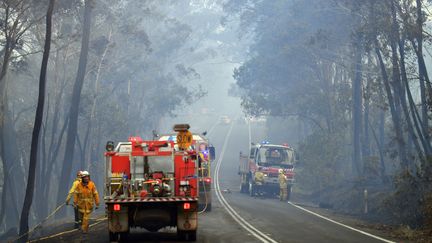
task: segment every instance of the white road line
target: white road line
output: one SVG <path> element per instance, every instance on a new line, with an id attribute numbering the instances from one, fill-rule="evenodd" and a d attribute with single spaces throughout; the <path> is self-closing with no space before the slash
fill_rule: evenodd
<path id="1" fill-rule="evenodd" d="M 219 172 L 221 165 L 222 160 L 226 149 L 231 132 L 232 132 L 233 125 L 232 123 L 225 138 L 219 158 L 216 166 L 214 178 L 215 188 L 216 195 L 219 200 L 221 204 L 232 218 L 241 226 L 254 236 L 261 241 L 266 243 L 269 242 L 273 243 L 277 243 L 277 242 L 250 224 L 237 213 L 229 204 L 225 199 L 221 192 L 219 182 Z"/>
<path id="2" fill-rule="evenodd" d="M 328 221 L 341 226 L 357 232 L 368 236 L 384 242 L 391 243 L 396 243 L 393 241 L 391 241 L 380 237 L 363 231 L 359 230 L 349 226 L 336 221 L 321 215 L 311 211 L 299 206 L 294 204 L 290 202 L 287 202 L 291 205 L 299 209 L 311 214 Z"/>

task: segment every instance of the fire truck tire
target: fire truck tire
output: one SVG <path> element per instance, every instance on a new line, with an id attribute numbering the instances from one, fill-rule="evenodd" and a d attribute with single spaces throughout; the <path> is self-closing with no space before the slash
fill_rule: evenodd
<path id="1" fill-rule="evenodd" d="M 180 240 L 187 241 L 196 241 L 196 239 L 197 231 L 195 230 L 193 231 L 178 231 L 178 237 Z"/>
<path id="2" fill-rule="evenodd" d="M 248 188 L 249 194 L 252 198 L 253 197 L 255 196 L 255 189 L 254 184 L 252 179 L 249 179 L 249 190 Z"/>
<path id="3" fill-rule="evenodd" d="M 119 235 L 120 237 L 119 233 L 117 233 L 109 232 L 109 241 L 112 242 L 117 242 L 119 239 Z"/>
<path id="4" fill-rule="evenodd" d="M 287 201 L 289 201 L 291 197 L 292 191 L 292 186 L 290 185 L 288 185 L 287 190 Z"/>
<path id="5" fill-rule="evenodd" d="M 128 236 L 128 232 L 123 232 L 121 233 L 120 234 L 120 238 L 119 242 L 127 242 Z"/>
<path id="6" fill-rule="evenodd" d="M 243 193 L 247 193 L 248 192 L 247 188 L 247 184 L 245 184 L 242 182 L 241 181 L 240 188 L 240 192 Z"/>

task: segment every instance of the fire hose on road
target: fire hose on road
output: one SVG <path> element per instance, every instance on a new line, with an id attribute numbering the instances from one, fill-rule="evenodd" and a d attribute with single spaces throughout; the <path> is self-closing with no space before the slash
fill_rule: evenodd
<path id="1" fill-rule="evenodd" d="M 66 203 L 62 203 L 52 211 L 49 215 L 36 225 L 27 232 L 21 235 L 17 238 L 9 242 L 17 242 L 25 236 L 30 234 L 32 233 L 42 226 L 42 224 L 46 222 L 47 220 L 53 216 L 62 208 L 66 205 Z M 45 237 L 35 240 L 31 240 L 28 242 L 33 242 L 37 241 L 51 238 L 68 233 L 75 232 L 73 231 L 78 231 L 78 229 L 72 229 L 74 230 L 65 231 L 49 236 Z M 107 218 L 104 216 L 99 218 L 94 219 L 92 219 L 97 221 L 97 222 L 91 225 L 90 226 L 90 227 L 95 225 L 101 222 Z"/>

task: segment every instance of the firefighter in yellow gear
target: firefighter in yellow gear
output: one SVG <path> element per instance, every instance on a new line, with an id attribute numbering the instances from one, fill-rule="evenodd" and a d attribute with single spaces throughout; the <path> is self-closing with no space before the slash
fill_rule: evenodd
<path id="1" fill-rule="evenodd" d="M 90 174 L 86 171 L 82 171 L 82 181 L 78 185 L 75 192 L 74 197 L 74 205 L 78 210 L 80 220 L 82 223 L 81 228 L 84 234 L 88 232 L 89 224 L 89 218 L 91 213 L 93 209 L 94 204 L 96 204 L 96 210 L 99 205 L 99 196 L 95 185 L 90 179 Z"/>
<path id="2" fill-rule="evenodd" d="M 200 173 L 199 171 L 200 175 L 205 177 L 209 176 L 209 152 L 208 152 L 206 144 L 203 144 L 203 143 L 199 145 L 199 150 L 198 155 L 199 155 Z"/>
<path id="3" fill-rule="evenodd" d="M 285 174 L 284 173 L 283 169 L 279 169 L 278 182 L 279 180 L 280 190 L 280 201 L 287 201 L 288 191 L 287 178 Z"/>
<path id="4" fill-rule="evenodd" d="M 73 183 L 71 188 L 70 189 L 66 199 L 65 204 L 68 205 L 71 198 L 74 194 L 79 183 L 80 185 L 81 181 L 82 171 L 78 171 L 77 174 L 77 176 Z M 79 222 L 79 217 L 77 208 L 75 206 L 74 210 L 74 214 L 75 222 L 74 227 L 77 228 L 79 227 L 78 220 Z"/>
<path id="5" fill-rule="evenodd" d="M 263 174 L 261 166 L 260 168 L 259 166 L 258 171 L 255 172 L 254 177 L 254 182 L 256 190 L 255 189 L 255 194 L 262 196 L 262 188 L 264 184 L 264 178 L 265 176 L 264 173 Z"/>

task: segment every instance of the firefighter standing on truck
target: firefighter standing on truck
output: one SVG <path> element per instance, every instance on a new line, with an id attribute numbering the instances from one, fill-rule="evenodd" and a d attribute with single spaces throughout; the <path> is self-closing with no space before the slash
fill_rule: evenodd
<path id="1" fill-rule="evenodd" d="M 200 176 L 208 176 L 209 166 L 209 156 L 207 148 L 205 144 L 201 143 L 199 146 L 199 154 L 198 152 L 200 165 L 199 167 L 200 169 Z"/>
<path id="2" fill-rule="evenodd" d="M 71 188 L 70 189 L 65 202 L 66 205 L 69 205 L 69 202 L 71 198 L 75 193 L 77 186 L 81 183 L 82 171 L 78 171 L 77 173 L 77 177 L 74 181 Z M 78 221 L 79 223 L 79 218 L 78 211 L 76 207 L 74 207 L 74 212 L 75 220 L 74 227 L 77 228 L 79 227 Z"/>
<path id="3" fill-rule="evenodd" d="M 254 177 L 255 188 L 256 188 L 255 194 L 259 196 L 262 196 L 262 188 L 264 184 L 264 173 L 262 171 L 262 167 L 260 167 L 259 166 L 258 171 L 255 172 Z"/>
<path id="4" fill-rule="evenodd" d="M 288 192 L 287 185 L 287 178 L 285 174 L 284 173 L 283 169 L 279 169 L 279 174 L 278 178 L 280 187 L 280 201 L 287 201 L 287 196 Z"/>
<path id="5" fill-rule="evenodd" d="M 79 213 L 79 217 L 82 224 L 81 229 L 83 233 L 87 233 L 89 226 L 89 219 L 90 215 L 93 210 L 94 202 L 96 205 L 96 210 L 99 205 L 99 196 L 95 185 L 90 179 L 90 174 L 86 171 L 82 171 L 82 181 L 77 185 L 76 192 L 74 196 L 74 205 L 77 209 Z"/>

